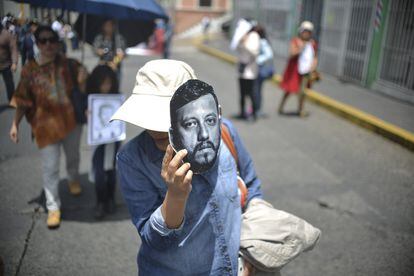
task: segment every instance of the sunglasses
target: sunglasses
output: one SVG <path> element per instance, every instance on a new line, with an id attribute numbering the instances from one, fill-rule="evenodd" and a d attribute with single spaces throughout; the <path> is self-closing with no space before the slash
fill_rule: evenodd
<path id="1" fill-rule="evenodd" d="M 40 38 L 36 41 L 38 41 L 38 43 L 42 44 L 46 44 L 47 42 L 52 43 L 50 44 L 56 43 L 58 42 L 58 38 L 54 37 L 50 37 L 46 38 Z"/>

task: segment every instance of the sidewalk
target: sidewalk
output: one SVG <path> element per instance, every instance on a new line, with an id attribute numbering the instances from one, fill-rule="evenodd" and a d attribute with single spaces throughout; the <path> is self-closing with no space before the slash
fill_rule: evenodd
<path id="1" fill-rule="evenodd" d="M 414 151 L 414 106 L 397 100 L 351 83 L 343 82 L 335 77 L 322 72 L 322 80 L 314 85 L 313 90 L 307 91 L 308 98 L 313 102 L 324 107 L 337 114 L 372 131 L 376 132 Z M 196 43 L 199 49 L 212 55 L 231 63 L 236 63 L 235 54 L 229 48 L 229 41 L 223 37 L 219 36 L 202 45 Z M 274 82 L 279 82 L 287 60 L 279 57 L 274 58 L 277 74 L 274 78 Z"/>

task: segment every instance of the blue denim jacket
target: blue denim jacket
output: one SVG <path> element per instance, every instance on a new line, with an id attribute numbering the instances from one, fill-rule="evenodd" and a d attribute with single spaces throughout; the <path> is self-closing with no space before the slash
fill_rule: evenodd
<path id="1" fill-rule="evenodd" d="M 237 185 L 237 169 L 234 159 L 225 144 L 221 142 L 219 155 L 213 167 L 206 173 L 194 175 L 192 181 L 192 190 L 188 199 L 182 225 L 177 229 L 168 229 L 161 214 L 160 208 L 168 188 L 161 177 L 161 165 L 164 153 L 157 148 L 152 138 L 145 131 L 125 145 L 118 154 L 117 160 L 122 192 L 127 204 L 134 224 L 137 228 L 142 241 L 138 256 L 139 275 L 237 275 L 238 255 L 240 239 L 241 217 L 241 211 Z M 229 129 L 238 152 L 240 173 L 248 188 L 248 201 L 255 197 L 262 197 L 259 180 L 256 175 L 251 158 L 242 143 L 236 131 L 229 121 L 223 120 Z"/>

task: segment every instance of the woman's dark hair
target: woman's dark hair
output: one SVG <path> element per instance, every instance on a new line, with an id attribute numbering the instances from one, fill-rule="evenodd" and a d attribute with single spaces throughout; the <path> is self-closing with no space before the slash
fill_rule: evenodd
<path id="1" fill-rule="evenodd" d="M 216 95 L 212 86 L 200 80 L 196 79 L 190 79 L 179 87 L 175 92 L 172 97 L 170 103 L 170 115 L 172 124 L 176 124 L 178 120 L 177 117 L 177 110 L 187 104 L 205 95 L 211 94 L 216 104 L 217 111 L 219 111 L 218 100 Z"/>
<path id="2" fill-rule="evenodd" d="M 265 30 L 263 26 L 259 25 L 258 25 L 254 27 L 254 31 L 255 31 L 259 34 L 260 38 L 265 39 L 267 39 Z"/>
<path id="3" fill-rule="evenodd" d="M 114 94 L 119 93 L 119 85 L 118 81 L 117 76 L 113 69 L 107 65 L 97 65 L 93 70 L 89 76 L 87 80 L 86 87 L 86 91 L 89 93 L 100 93 L 100 87 L 103 81 L 108 77 L 111 81 L 111 86 L 110 93 Z"/>
<path id="4" fill-rule="evenodd" d="M 52 33 L 53 37 L 57 40 L 59 40 L 59 37 L 57 33 L 48 25 L 39 25 L 34 34 L 36 40 L 39 40 L 41 32 L 48 32 Z"/>

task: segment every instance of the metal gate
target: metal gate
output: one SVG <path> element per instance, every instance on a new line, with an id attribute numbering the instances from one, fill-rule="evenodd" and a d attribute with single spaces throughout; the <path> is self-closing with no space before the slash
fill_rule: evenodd
<path id="1" fill-rule="evenodd" d="M 327 72 L 333 75 L 340 76 L 342 71 L 345 49 L 347 38 L 347 27 L 349 24 L 351 0 L 331 0 L 324 3 L 321 27 L 320 41 L 318 42 L 319 46 L 319 67 L 322 71 Z"/>
<path id="2" fill-rule="evenodd" d="M 392 0 L 390 4 L 386 34 L 383 43 L 383 50 L 379 78 L 395 89 L 389 91 L 398 97 L 397 93 L 404 94 L 409 97 L 414 101 L 414 1 L 410 0 Z"/>
<path id="3" fill-rule="evenodd" d="M 321 28 L 320 53 L 320 68 L 324 71 L 338 76 L 344 79 L 363 84 L 365 83 L 370 51 L 372 32 L 373 0 L 331 0 L 324 2 L 322 23 Z"/>
<path id="4" fill-rule="evenodd" d="M 258 19 L 259 22 L 266 27 L 267 34 L 270 41 L 273 47 L 274 53 L 276 56 L 283 57 L 287 57 L 292 26 L 292 24 L 296 24 L 296 20 L 292 11 L 296 5 L 296 1 L 284 0 L 275 1 L 273 0 L 262 0 L 257 3 L 260 3 L 260 15 Z"/>
<path id="5" fill-rule="evenodd" d="M 348 79 L 364 84 L 366 79 L 366 74 L 368 65 L 372 35 L 372 30 L 373 0 L 353 0 L 352 2 L 346 48 L 343 71 L 342 74 L 344 78 Z"/>
<path id="6" fill-rule="evenodd" d="M 243 18 L 254 18 L 256 10 L 256 6 L 254 2 L 255 1 L 251 1 L 241 0 L 236 2 L 234 6 L 234 14 L 236 19 Z"/>
<path id="7" fill-rule="evenodd" d="M 261 24 L 265 26 L 268 37 L 273 47 L 276 56 L 288 57 L 288 49 L 290 37 L 290 32 L 292 28 L 292 24 L 296 24 L 296 19 L 292 15 L 292 11 L 298 0 L 294 1 L 288 0 L 277 0 L 279 1 L 271 0 L 238 0 L 233 2 L 234 4 L 234 19 L 236 20 L 240 18 L 254 18 Z"/>
<path id="8" fill-rule="evenodd" d="M 305 20 L 311 21 L 314 25 L 314 29 L 313 36 L 316 41 L 319 41 L 321 28 L 321 24 L 323 7 L 323 0 L 303 0 L 302 3 L 301 7 L 300 22 L 304 21 Z"/>

